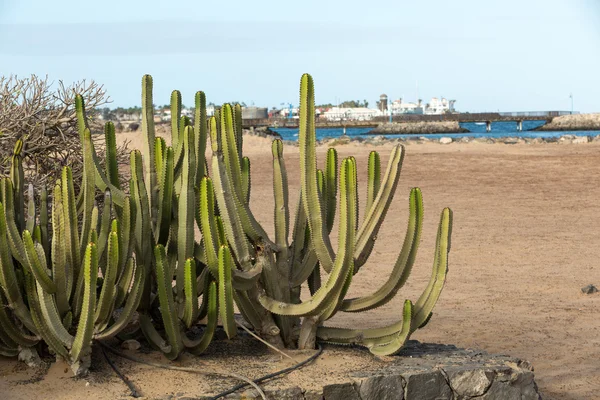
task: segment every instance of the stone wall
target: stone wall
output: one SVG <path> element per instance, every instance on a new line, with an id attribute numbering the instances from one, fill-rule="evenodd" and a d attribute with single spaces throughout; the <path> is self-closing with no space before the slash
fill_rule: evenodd
<path id="1" fill-rule="evenodd" d="M 600 130 L 600 114 L 578 114 L 574 115 L 568 115 L 555 117 L 549 122 L 535 129 L 541 131 L 570 131 L 593 130 Z"/>
<path id="2" fill-rule="evenodd" d="M 297 386 L 272 390 L 264 389 L 268 399 L 306 400 L 475 400 L 541 400 L 534 378 L 533 368 L 528 362 L 507 356 L 491 355 L 473 349 L 459 349 L 451 345 L 425 344 L 410 340 L 399 356 L 385 358 L 389 360 L 388 366 L 374 371 L 358 371 L 348 377 L 346 382 L 326 385 L 318 390 L 305 390 Z M 253 389 L 227 396 L 228 399 L 260 399 L 259 395 Z"/>

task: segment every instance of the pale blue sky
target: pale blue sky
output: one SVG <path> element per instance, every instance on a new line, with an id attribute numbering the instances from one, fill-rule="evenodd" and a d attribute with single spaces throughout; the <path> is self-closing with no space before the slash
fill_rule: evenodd
<path id="1" fill-rule="evenodd" d="M 155 79 L 155 103 L 168 103 L 171 89 L 182 90 L 184 102 L 191 105 L 195 91 L 204 89 L 209 100 L 218 103 L 235 100 L 269 106 L 287 102 L 297 103 L 299 78 L 304 71 L 315 77 L 317 103 L 334 102 L 338 99 L 367 99 L 373 106 L 381 93 L 414 102 L 417 82 L 420 97 L 427 101 L 434 96 L 457 99 L 457 109 L 465 111 L 569 110 L 569 94 L 573 92 L 576 111 L 600 113 L 600 0 L 413 0 L 345 1 L 315 0 L 293 1 L 168 1 L 110 0 L 96 1 L 0 0 L 0 75 L 48 74 L 52 80 L 72 81 L 87 78 L 104 84 L 116 106 L 140 105 L 140 76 L 149 72 Z"/>

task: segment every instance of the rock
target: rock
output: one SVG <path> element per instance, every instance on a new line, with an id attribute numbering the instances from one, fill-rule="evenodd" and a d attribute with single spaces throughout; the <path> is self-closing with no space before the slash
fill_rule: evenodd
<path id="1" fill-rule="evenodd" d="M 407 379 L 406 390 L 406 400 L 449 400 L 453 399 L 453 394 L 451 389 L 440 371 L 410 375 Z"/>
<path id="2" fill-rule="evenodd" d="M 323 387 L 323 396 L 324 400 L 361 400 L 359 395 L 351 383 L 343 383 L 341 384 L 336 384 L 328 385 Z"/>
<path id="3" fill-rule="evenodd" d="M 497 377 L 485 394 L 478 398 L 482 400 L 540 400 L 541 398 L 538 392 L 537 387 L 533 379 L 533 373 L 529 372 L 518 374 L 512 373 L 508 379 L 502 379 L 508 377 Z"/>
<path id="4" fill-rule="evenodd" d="M 305 392 L 304 393 L 304 400 L 322 400 L 323 398 L 323 393 L 320 391 L 307 391 Z"/>
<path id="5" fill-rule="evenodd" d="M 294 387 L 272 390 L 264 390 L 265 395 L 267 399 L 272 400 L 305 400 L 305 398 L 301 388 L 294 386 Z M 249 389 L 240 394 L 242 395 L 239 398 L 247 400 L 262 399 L 259 393 L 254 389 Z"/>
<path id="6" fill-rule="evenodd" d="M 361 400 L 402 400 L 404 397 L 403 381 L 401 375 L 382 375 L 380 376 L 376 376 L 360 381 L 359 392 Z"/>
<path id="7" fill-rule="evenodd" d="M 581 291 L 585 294 L 590 295 L 588 294 L 593 294 L 598 292 L 598 289 L 592 284 L 590 284 L 586 286 L 581 288 Z"/>
<path id="8" fill-rule="evenodd" d="M 21 350 L 18 355 L 18 360 L 24 362 L 27 366 L 32 367 L 37 367 L 41 365 L 41 360 L 36 350 L 32 348 L 28 348 L 26 347 Z"/>
<path id="9" fill-rule="evenodd" d="M 588 136 L 578 136 L 573 139 L 572 139 L 571 143 L 576 144 L 581 144 L 588 143 L 590 140 Z"/>
<path id="10" fill-rule="evenodd" d="M 304 400 L 304 396 L 301 387 L 292 387 L 290 388 L 282 389 L 274 391 L 265 391 L 266 396 L 270 399 L 270 398 L 280 400 Z"/>
<path id="11" fill-rule="evenodd" d="M 449 370 L 447 374 L 450 386 L 457 396 L 462 397 L 474 397 L 483 395 L 490 387 L 494 379 L 495 374 L 492 370 L 476 369 L 458 369 L 456 370 Z"/>
<path id="12" fill-rule="evenodd" d="M 453 139 L 449 137 L 443 137 L 439 139 L 439 143 L 442 144 L 449 144 L 453 142 Z"/>
<path id="13" fill-rule="evenodd" d="M 515 144 L 519 143 L 519 138 L 515 137 L 508 137 L 510 138 L 505 138 L 503 141 L 504 144 Z"/>
<path id="14" fill-rule="evenodd" d="M 141 347 L 141 345 L 137 340 L 131 339 L 127 340 L 125 340 L 125 341 L 121 343 L 121 348 L 128 350 L 139 350 Z"/>
<path id="15" fill-rule="evenodd" d="M 461 139 L 460 137 L 460 142 L 463 143 L 469 143 L 471 140 L 471 138 L 467 137 L 462 137 Z"/>

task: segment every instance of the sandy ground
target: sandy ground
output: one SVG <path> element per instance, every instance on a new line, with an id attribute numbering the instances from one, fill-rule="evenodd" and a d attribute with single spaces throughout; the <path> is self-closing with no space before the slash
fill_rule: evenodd
<path id="1" fill-rule="evenodd" d="M 350 296 L 370 293 L 381 281 L 380 275 L 390 271 L 401 245 L 406 227 L 408 194 L 411 187 L 420 186 L 423 192 L 425 208 L 424 230 L 415 268 L 405 287 L 391 304 L 367 313 L 337 315 L 332 323 L 346 326 L 384 325 L 397 319 L 404 298 L 416 299 L 428 281 L 433 258 L 433 249 L 439 214 L 445 205 L 454 210 L 454 229 L 447 284 L 429 325 L 412 336 L 417 340 L 451 344 L 519 357 L 533 362 L 539 388 L 545 399 L 597 399 L 600 392 L 600 295 L 582 295 L 580 288 L 590 283 L 600 286 L 600 206 L 600 181 L 598 174 L 600 163 L 600 142 L 580 145 L 541 144 L 537 145 L 515 145 L 468 143 L 441 145 L 434 143 L 407 145 L 403 171 L 397 193 L 370 260 L 353 281 Z M 72 379 L 62 365 L 54 364 L 46 374 L 37 374 L 14 361 L 0 358 L 0 399 L 80 398 L 109 399 L 124 397 L 127 391 L 104 362 L 101 355 L 96 354 L 97 368 L 86 380 Z M 231 386 L 232 380 L 207 379 L 179 372 L 163 371 L 116 359 L 116 362 L 150 399 L 168 394 L 192 396 Z M 272 170 L 269 140 L 245 136 L 245 153 L 252 161 L 252 209 L 270 234 L 273 230 Z M 386 360 L 376 360 L 366 352 L 352 350 L 344 354 L 340 350 L 328 348 L 316 363 L 281 380 L 280 384 L 313 384 L 318 376 L 330 382 L 338 380 L 341 366 L 346 361 L 358 368 L 375 367 Z M 265 351 L 241 357 L 255 361 L 247 364 L 230 361 L 227 367 L 253 377 L 291 364 Z M 340 156 L 355 155 L 358 160 L 361 202 L 365 202 L 366 160 L 371 149 L 379 150 L 385 166 L 392 146 L 387 143 L 379 146 L 352 144 L 337 147 Z M 298 148 L 287 146 L 284 151 L 291 185 L 290 204 L 295 206 L 299 182 Z M 226 343 L 216 342 L 206 357 L 196 358 L 185 356 L 179 364 L 210 370 L 219 347 L 228 348 Z M 167 362 L 158 353 L 146 356 L 156 361 Z M 318 150 L 322 162 L 326 147 Z M 299 360 L 308 354 L 293 355 Z"/>

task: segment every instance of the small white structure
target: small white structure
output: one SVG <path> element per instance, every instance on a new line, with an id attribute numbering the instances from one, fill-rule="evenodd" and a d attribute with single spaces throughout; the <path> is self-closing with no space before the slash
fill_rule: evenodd
<path id="1" fill-rule="evenodd" d="M 349 108 L 333 107 L 323 112 L 323 117 L 329 121 L 341 121 L 345 120 L 350 121 L 368 121 L 375 117 L 385 115 L 378 109 L 373 109 L 364 107 L 354 108 Z"/>

